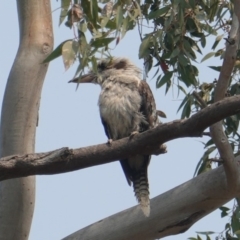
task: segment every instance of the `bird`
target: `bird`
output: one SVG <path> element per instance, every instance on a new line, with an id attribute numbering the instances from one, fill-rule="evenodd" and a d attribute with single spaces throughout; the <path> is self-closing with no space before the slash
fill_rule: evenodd
<path id="1" fill-rule="evenodd" d="M 134 135 L 156 127 L 159 124 L 158 113 L 152 92 L 147 82 L 141 78 L 142 73 L 141 70 L 128 59 L 123 57 L 100 59 L 97 63 L 97 69 L 88 71 L 89 73 L 69 81 L 75 83 L 92 83 L 100 85 L 101 90 L 98 102 L 101 120 L 108 138 L 108 142 L 110 145 L 112 141 L 127 137 L 134 137 Z M 137 154 L 137 155 L 120 160 L 121 165 L 127 181 L 129 185 L 133 184 L 133 188 L 138 202 L 146 218 L 150 215 L 150 205 L 148 175 L 148 166 L 152 155 Z"/>

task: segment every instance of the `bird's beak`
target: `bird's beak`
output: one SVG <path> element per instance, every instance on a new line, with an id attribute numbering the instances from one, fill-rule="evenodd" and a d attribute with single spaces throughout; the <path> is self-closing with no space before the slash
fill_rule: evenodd
<path id="1" fill-rule="evenodd" d="M 93 82 L 94 78 L 94 75 L 90 73 L 89 74 L 83 75 L 79 78 L 76 78 L 69 81 L 68 83 L 89 83 Z"/>

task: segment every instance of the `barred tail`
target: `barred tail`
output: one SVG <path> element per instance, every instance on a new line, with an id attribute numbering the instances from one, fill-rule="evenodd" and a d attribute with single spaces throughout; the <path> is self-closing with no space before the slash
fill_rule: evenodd
<path id="1" fill-rule="evenodd" d="M 133 186 L 136 198 L 139 203 L 144 214 L 147 218 L 150 214 L 150 207 L 149 190 L 149 186 L 148 182 L 147 169 L 142 169 L 142 170 L 133 176 Z"/>

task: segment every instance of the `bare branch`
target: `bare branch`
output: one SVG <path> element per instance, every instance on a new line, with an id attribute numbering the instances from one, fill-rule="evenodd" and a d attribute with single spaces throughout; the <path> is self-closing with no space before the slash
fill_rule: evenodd
<path id="1" fill-rule="evenodd" d="M 234 13 L 233 15 L 232 24 L 231 29 L 228 40 L 222 67 L 216 87 L 215 92 L 214 101 L 216 102 L 220 100 L 224 99 L 229 83 L 230 79 L 235 63 L 239 40 L 239 23 L 238 19 Z M 219 122 L 211 126 L 210 130 L 212 138 L 218 150 L 223 161 L 223 165 L 225 170 L 230 191 L 234 191 L 237 187 L 238 177 L 239 177 L 236 164 L 234 160 L 234 155 L 230 144 L 227 137 L 223 131 L 222 122 Z M 240 1 L 235 1 L 235 10 L 238 6 Z"/>
<path id="2" fill-rule="evenodd" d="M 204 129 L 226 117 L 240 112 L 240 96 L 230 97 L 209 106 L 200 111 L 188 119 L 184 120 L 179 120 L 164 124 L 162 124 L 155 128 L 140 134 L 135 135 L 132 139 L 126 138 L 112 142 L 111 147 L 107 144 L 103 144 L 76 149 L 63 148 L 55 151 L 44 153 L 34 154 L 30 154 L 19 156 L 11 156 L 0 159 L 0 180 L 4 180 L 12 178 L 21 177 L 32 175 L 54 174 L 68 172 L 115 161 L 119 159 L 124 159 L 128 156 L 138 154 L 156 154 L 163 153 L 165 149 L 160 147 L 164 143 L 171 140 L 184 137 L 201 137 Z"/>
<path id="3" fill-rule="evenodd" d="M 73 240 L 82 239 L 86 240 L 99 239 L 103 239 L 120 240 L 124 239 L 141 240 L 150 240 L 163 238 L 163 237 L 182 233 L 186 231 L 197 221 L 235 197 L 231 192 L 229 192 L 223 167 L 218 168 L 201 174 L 197 177 L 175 188 L 156 197 L 151 200 L 151 214 L 147 219 L 142 213 L 138 205 L 136 206 L 111 216 L 88 226 L 64 238 L 63 240 Z M 240 175 L 240 167 L 238 166 L 238 172 Z M 240 181 L 238 181 L 238 186 L 240 186 Z M 238 187 L 238 191 L 240 191 L 240 187 Z"/>

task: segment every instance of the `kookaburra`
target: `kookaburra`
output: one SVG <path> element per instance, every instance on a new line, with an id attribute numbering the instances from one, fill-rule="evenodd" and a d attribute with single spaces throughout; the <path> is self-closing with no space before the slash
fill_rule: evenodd
<path id="1" fill-rule="evenodd" d="M 82 83 L 93 83 L 101 85 L 101 91 L 98 102 L 101 120 L 108 138 L 109 142 L 133 135 L 138 132 L 143 132 L 157 126 L 159 122 L 156 109 L 154 98 L 149 86 L 141 77 L 141 70 L 135 66 L 132 62 L 125 58 L 112 58 L 114 59 L 102 60 L 97 63 L 97 72 L 91 71 L 87 74 L 72 80 L 69 82 Z M 121 159 L 120 162 L 129 185 L 133 184 L 134 192 L 143 212 L 147 216 L 149 216 L 150 212 L 149 187 L 147 170 L 151 156 L 138 154 L 125 159 Z"/>

